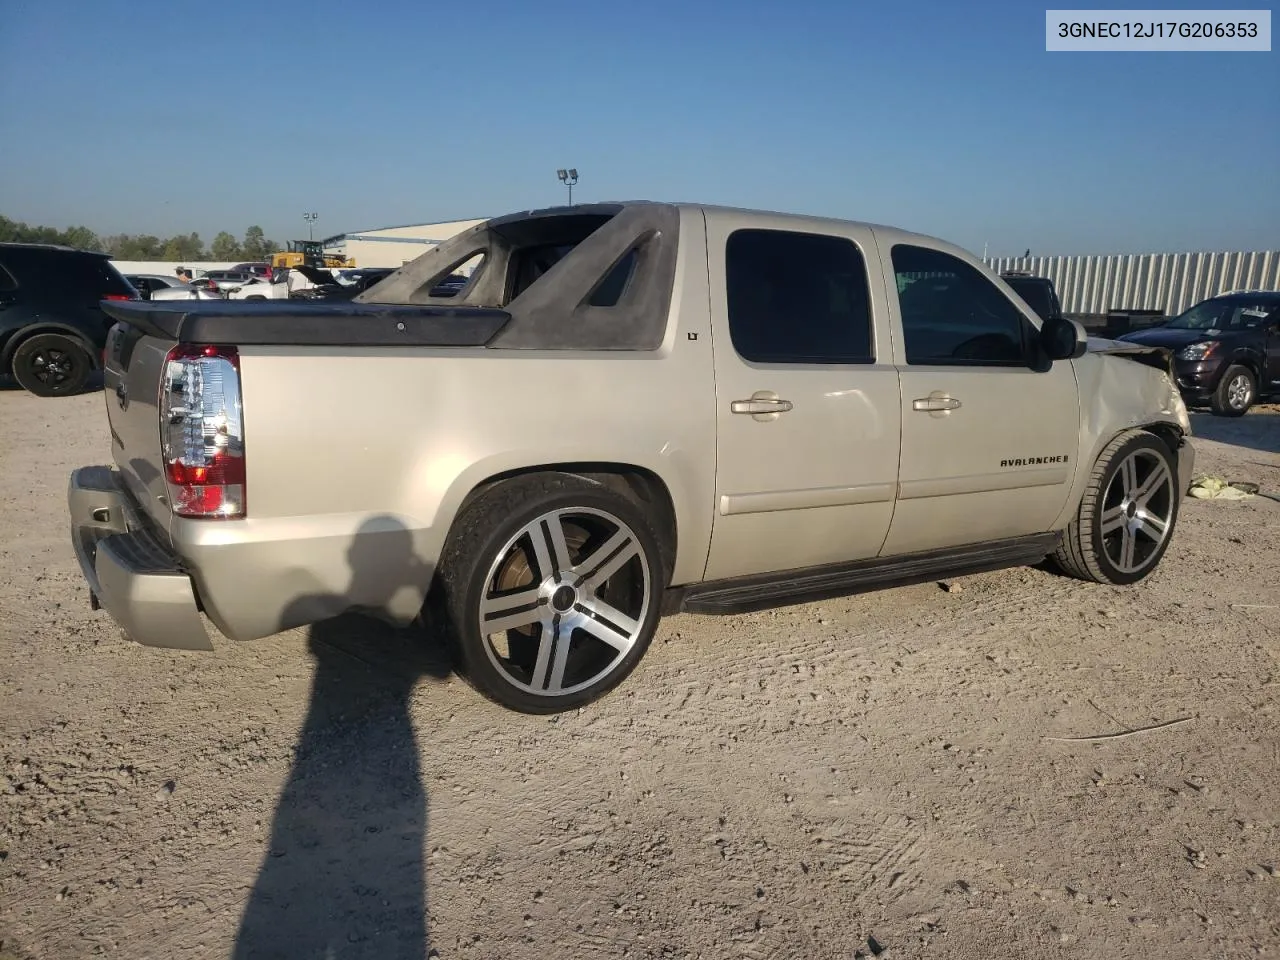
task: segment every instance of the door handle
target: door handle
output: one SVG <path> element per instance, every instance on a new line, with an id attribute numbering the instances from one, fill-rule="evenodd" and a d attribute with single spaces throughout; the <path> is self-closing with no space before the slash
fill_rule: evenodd
<path id="1" fill-rule="evenodd" d="M 961 407 L 961 402 L 955 398 L 931 396 L 927 398 L 915 399 L 913 403 L 913 410 L 920 411 L 947 411 L 956 409 Z"/>
<path id="2" fill-rule="evenodd" d="M 732 401 L 729 408 L 733 414 L 750 415 L 756 422 L 767 422 L 777 420 L 781 413 L 789 411 L 793 408 L 792 402 L 778 398 L 774 392 L 766 390 L 754 392 L 749 399 Z"/>
<path id="3" fill-rule="evenodd" d="M 735 414 L 772 414 L 790 411 L 794 407 L 791 401 L 776 399 L 753 399 L 735 401 L 731 402 L 731 412 Z"/>
<path id="4" fill-rule="evenodd" d="M 915 411 L 927 412 L 933 418 L 948 418 L 951 411 L 961 407 L 961 402 L 942 391 L 934 391 L 927 397 L 913 400 L 912 407 Z"/>

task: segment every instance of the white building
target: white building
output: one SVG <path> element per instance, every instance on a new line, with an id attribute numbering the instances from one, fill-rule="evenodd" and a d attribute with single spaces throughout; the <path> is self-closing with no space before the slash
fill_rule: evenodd
<path id="1" fill-rule="evenodd" d="M 397 226 L 356 231 L 327 238 L 323 241 L 325 253 L 334 253 L 353 258 L 357 267 L 398 267 L 420 256 L 432 247 L 482 222 L 487 218 L 446 222 Z"/>

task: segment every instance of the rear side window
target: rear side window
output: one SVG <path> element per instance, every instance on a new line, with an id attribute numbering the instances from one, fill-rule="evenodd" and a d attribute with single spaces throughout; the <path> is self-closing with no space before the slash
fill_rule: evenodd
<path id="1" fill-rule="evenodd" d="M 874 363 L 868 281 L 863 254 L 851 240 L 831 236 L 779 230 L 746 229 L 733 232 L 728 239 L 725 254 L 728 316 L 731 338 L 736 351 L 746 360 L 765 363 Z"/>
<path id="2" fill-rule="evenodd" d="M 22 272 L 30 275 L 30 285 L 55 296 L 78 300 L 84 299 L 97 300 L 108 294 L 134 295 L 136 291 L 105 257 L 61 252 L 41 253 L 30 257 Z"/>
<path id="3" fill-rule="evenodd" d="M 639 252 L 634 248 L 626 254 L 609 272 L 591 294 L 588 299 L 589 305 L 597 307 L 614 307 L 621 299 L 635 271 Z"/>

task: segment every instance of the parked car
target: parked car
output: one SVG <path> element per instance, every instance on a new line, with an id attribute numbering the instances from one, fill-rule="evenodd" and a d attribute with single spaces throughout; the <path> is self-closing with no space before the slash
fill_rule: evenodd
<path id="1" fill-rule="evenodd" d="M 151 299 L 152 291 L 179 287 L 185 288 L 191 286 L 176 276 L 157 274 L 126 274 L 125 278 L 139 293 L 142 299 Z"/>
<path id="2" fill-rule="evenodd" d="M 422 612 L 458 650 L 460 669 L 486 694 L 517 711 L 550 712 L 577 707 L 611 690 L 638 664 L 664 612 L 730 613 L 1054 559 L 1082 580 L 1129 585 L 1153 572 L 1169 544 L 1194 462 L 1189 420 L 1160 348 L 1098 342 L 1089 351 L 1080 325 L 1060 318 L 1042 321 L 970 252 L 929 237 L 861 223 L 691 205 L 631 203 L 572 206 L 497 217 L 444 242 L 349 301 L 209 304 L 113 303 L 105 396 L 116 464 L 75 470 L 67 492 L 74 546 L 91 594 L 139 643 L 211 650 L 201 610 L 225 637 L 243 641 L 359 609 L 406 625 Z M 480 253 L 484 261 L 460 295 L 430 295 L 455 266 Z"/>
<path id="3" fill-rule="evenodd" d="M 121 275 L 106 255 L 57 245 L 0 242 L 0 374 L 12 375 L 21 387 L 38 396 L 66 395 L 82 392 L 94 370 L 99 369 L 107 331 L 114 321 L 103 312 L 102 301 L 140 300 L 140 293 Z"/>
<path id="4" fill-rule="evenodd" d="M 215 288 L 186 282 L 175 276 L 155 274 L 130 274 L 125 277 L 138 292 L 144 300 L 161 299 L 221 299 Z"/>
<path id="5" fill-rule="evenodd" d="M 237 300 L 264 300 L 287 299 L 290 294 L 290 275 L 288 271 L 281 271 L 278 280 L 274 272 L 269 278 L 252 277 L 241 285 L 228 288 L 225 292 L 226 299 Z"/>
<path id="6" fill-rule="evenodd" d="M 1280 396 L 1280 291 L 1246 291 L 1211 297 L 1157 326 L 1121 336 L 1120 341 L 1165 347 L 1173 351 L 1177 383 L 1184 397 L 1191 403 L 1208 403 L 1213 413 L 1222 416 L 1242 416 L 1259 399 Z"/>
<path id="7" fill-rule="evenodd" d="M 303 265 L 292 269 L 309 281 L 307 285 L 295 288 L 289 295 L 297 299 L 318 300 L 350 300 L 394 272 L 394 268 L 358 268 L 341 271 L 341 276 L 331 270 Z"/>
<path id="8" fill-rule="evenodd" d="M 269 280 L 273 271 L 272 265 L 267 262 L 246 262 L 237 264 L 230 268 L 231 272 L 246 273 L 261 280 Z"/>
<path id="9" fill-rule="evenodd" d="M 205 272 L 195 279 L 195 282 L 211 285 L 224 292 L 234 287 L 241 286 L 254 278 L 253 274 L 241 271 L 223 270 L 214 270 Z"/>
<path id="10" fill-rule="evenodd" d="M 192 299 L 213 300 L 222 300 L 223 296 L 215 284 L 191 283 L 181 283 L 165 288 L 154 288 L 148 299 L 155 301 L 162 300 L 188 300 Z"/>

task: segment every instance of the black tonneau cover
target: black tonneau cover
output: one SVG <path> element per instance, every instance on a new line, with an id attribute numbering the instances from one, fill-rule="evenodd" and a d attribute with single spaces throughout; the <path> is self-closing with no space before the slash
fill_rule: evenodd
<path id="1" fill-rule="evenodd" d="M 102 306 L 111 317 L 154 336 L 191 344 L 337 346 L 484 346 L 512 319 L 506 311 L 491 308 L 397 305 L 371 303 L 290 301 L 105 301 Z"/>

